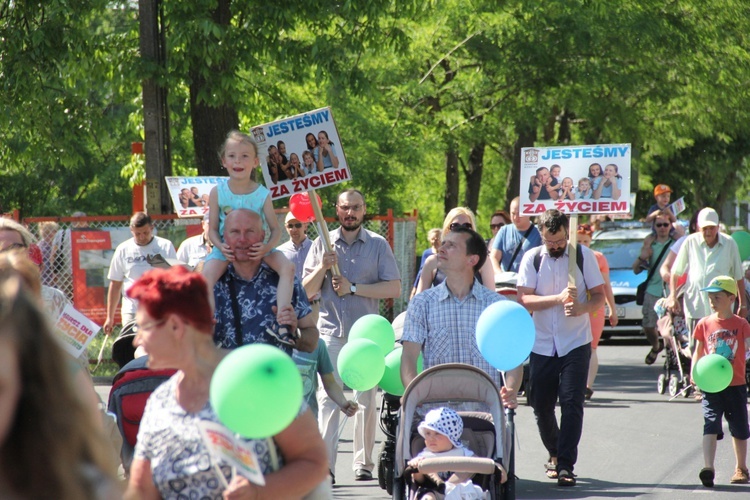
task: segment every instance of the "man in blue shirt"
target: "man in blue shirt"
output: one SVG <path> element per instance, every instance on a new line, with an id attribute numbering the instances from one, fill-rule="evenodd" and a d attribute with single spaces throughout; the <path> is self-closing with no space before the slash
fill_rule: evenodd
<path id="1" fill-rule="evenodd" d="M 232 349 L 246 344 L 264 343 L 276 346 L 291 355 L 293 347 L 303 352 L 311 352 L 317 347 L 318 333 L 306 294 L 299 280 L 295 277 L 292 306 L 287 306 L 277 317 L 276 308 L 276 293 L 279 276 L 260 259 L 250 259 L 249 252 L 253 244 L 263 241 L 265 235 L 260 215 L 250 210 L 240 209 L 231 212 L 225 217 L 224 240 L 234 252 L 235 260 L 229 266 L 227 271 L 214 287 L 216 310 L 216 324 L 214 339 L 221 347 Z M 283 343 L 272 333 L 278 330 L 278 322 L 291 326 L 292 331 L 299 329 L 300 337 L 290 344 Z M 239 339 L 235 329 L 238 323 L 242 329 Z M 235 309 L 240 317 L 236 318 Z"/>
<path id="2" fill-rule="evenodd" d="M 508 272 L 518 272 L 519 266 L 523 256 L 527 251 L 541 245 L 541 237 L 539 231 L 532 223 L 530 217 L 520 216 L 520 197 L 515 197 L 510 204 L 512 225 L 507 224 L 499 230 L 493 242 L 493 247 L 491 251 L 491 259 L 495 273 Z"/>

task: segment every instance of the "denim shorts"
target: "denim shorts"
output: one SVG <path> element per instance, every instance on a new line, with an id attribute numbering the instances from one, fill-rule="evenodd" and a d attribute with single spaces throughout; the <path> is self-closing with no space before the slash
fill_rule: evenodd
<path id="1" fill-rule="evenodd" d="M 703 393 L 702 407 L 704 418 L 704 435 L 722 434 L 722 415 L 726 419 L 729 425 L 730 434 L 736 439 L 743 440 L 750 438 L 750 430 L 748 426 L 747 395 L 747 385 L 730 386 L 718 393 Z"/>

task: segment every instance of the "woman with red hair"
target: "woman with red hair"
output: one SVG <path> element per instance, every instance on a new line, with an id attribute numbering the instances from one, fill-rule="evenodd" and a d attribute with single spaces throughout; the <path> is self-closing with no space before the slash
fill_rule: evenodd
<path id="1" fill-rule="evenodd" d="M 209 401 L 209 387 L 213 373 L 226 352 L 216 348 L 213 342 L 213 323 L 206 282 L 201 275 L 177 266 L 167 270 L 155 269 L 143 275 L 127 292 L 129 297 L 139 302 L 136 314 L 137 332 L 134 345 L 143 346 L 149 356 L 148 366 L 153 369 L 177 368 L 178 372 L 153 392 L 148 401 L 140 427 L 131 470 L 127 498 L 217 498 L 224 494 L 226 498 L 299 498 L 310 492 L 326 478 L 328 471 L 325 448 L 312 414 L 304 402 L 296 419 L 285 429 L 271 439 L 251 441 L 266 481 L 265 486 L 258 486 L 237 475 L 232 480 L 229 467 L 212 467 L 208 451 L 201 438 L 198 423 L 204 421 L 220 423 Z M 284 466 L 276 471 L 272 470 L 273 455 L 283 456 Z"/>

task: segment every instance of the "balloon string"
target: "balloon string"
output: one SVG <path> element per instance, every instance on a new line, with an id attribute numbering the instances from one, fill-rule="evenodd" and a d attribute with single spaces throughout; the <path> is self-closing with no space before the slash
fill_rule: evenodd
<path id="1" fill-rule="evenodd" d="M 336 442 L 338 442 L 345 426 L 349 418 L 356 416 L 356 412 L 352 417 L 347 416 L 349 415 L 344 414 L 346 418 L 341 420 L 336 436 Z M 358 406 L 357 413 L 365 411 L 366 406 L 359 404 L 359 397 L 361 393 L 359 391 L 355 391 L 353 400 Z"/>

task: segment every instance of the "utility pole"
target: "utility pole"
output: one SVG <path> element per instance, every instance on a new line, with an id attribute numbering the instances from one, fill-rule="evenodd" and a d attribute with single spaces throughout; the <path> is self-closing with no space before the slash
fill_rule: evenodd
<path id="1" fill-rule="evenodd" d="M 146 210 L 150 215 L 172 213 L 169 193 L 163 177 L 172 175 L 171 160 L 169 115 L 167 105 L 167 88 L 159 85 L 156 72 L 166 76 L 166 44 L 163 26 L 163 10 L 161 6 L 162 0 L 139 0 L 139 28 L 141 57 L 146 68 L 159 68 L 155 72 L 151 69 L 142 82 L 145 142 L 146 200 Z"/>

